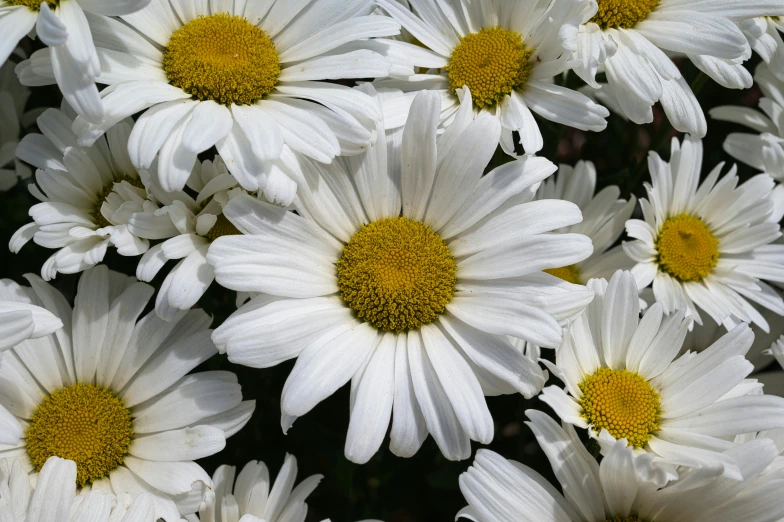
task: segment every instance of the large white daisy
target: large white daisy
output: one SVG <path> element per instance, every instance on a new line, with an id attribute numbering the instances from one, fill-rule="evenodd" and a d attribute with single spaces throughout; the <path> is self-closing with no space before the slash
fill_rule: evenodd
<path id="1" fill-rule="evenodd" d="M 14 63 L 7 62 L 0 67 L 0 192 L 8 190 L 16 185 L 19 181 L 28 179 L 32 175 L 32 170 L 17 158 L 15 153 L 22 131 L 33 122 L 32 112 L 26 114 L 24 110 L 31 91 L 26 87 L 21 85 L 14 72 Z"/>
<path id="2" fill-rule="evenodd" d="M 470 439 L 489 443 L 495 429 L 484 396 L 519 392 L 531 398 L 545 382 L 542 370 L 511 345 L 506 334 L 553 348 L 561 341 L 560 319 L 576 314 L 592 298 L 590 290 L 541 272 L 544 268 L 575 263 L 591 255 L 591 241 L 583 235 L 550 231 L 581 221 L 580 210 L 567 201 L 532 201 L 533 186 L 556 170 L 547 159 L 526 156 L 481 175 L 497 147 L 501 125 L 489 115 L 455 121 L 438 139 L 439 94 L 425 91 L 416 96 L 405 130 L 384 140 L 384 127 L 379 128 L 379 142 L 365 153 L 327 166 L 302 158 L 303 184 L 298 187 L 295 214 L 245 195 L 234 198 L 224 209 L 224 216 L 245 235 L 220 237 L 211 244 L 207 257 L 221 286 L 240 291 L 261 292 L 217 329 L 213 338 L 235 363 L 261 368 L 298 358 L 282 392 L 283 428 L 351 380 L 351 417 L 345 450 L 349 460 L 366 463 L 382 443 L 392 416 L 391 451 L 400 456 L 413 456 L 430 432 L 447 459 L 464 459 L 470 455 Z"/>
<path id="3" fill-rule="evenodd" d="M 0 447 L 0 458 L 18 458 L 30 473 L 38 472 L 52 455 L 76 461 L 78 487 L 134 495 L 144 491 L 153 496 L 157 516 L 169 522 L 178 522 L 181 514 L 194 513 L 212 480 L 194 460 L 219 452 L 225 445 L 225 439 L 246 424 L 255 406 L 254 401 L 242 401 L 241 389 L 234 374 L 227 372 L 205 372 L 188 375 L 188 372 L 217 352 L 208 329 L 212 319 L 201 310 L 180 313 L 169 323 L 152 314 L 139 318 L 155 289 L 128 276 L 112 272 L 102 265 L 88 270 L 81 276 L 73 310 L 61 294 L 35 275 L 27 275 L 39 303 L 61 319 L 66 326 L 49 336 L 23 341 L 0 357 L 0 401 L 24 426 L 24 437 L 18 445 Z"/>
<path id="4" fill-rule="evenodd" d="M 625 223 L 631 216 L 636 204 L 636 198 L 632 195 L 628 201 L 620 198 L 620 188 L 614 185 L 605 187 L 598 194 L 594 194 L 597 180 L 596 168 L 591 161 L 579 161 L 574 167 L 561 164 L 557 175 L 545 180 L 537 191 L 535 199 L 559 199 L 573 202 L 581 209 L 583 219 L 580 223 L 564 228 L 563 232 L 584 234 L 592 240 L 593 252 L 588 258 L 570 266 L 550 268 L 544 271 L 575 284 L 586 284 L 591 278 L 609 278 L 619 269 L 630 269 L 634 263 L 625 253 L 621 245 L 611 248 L 623 234 Z"/>
<path id="5" fill-rule="evenodd" d="M 629 119 L 637 123 L 649 123 L 653 121 L 652 105 L 659 101 L 674 129 L 701 137 L 707 132 L 706 121 L 699 102 L 667 53 L 684 54 L 700 69 L 723 86 L 736 89 L 751 87 L 752 80 L 742 63 L 750 57 L 751 49 L 737 22 L 759 16 L 784 15 L 784 5 L 776 0 L 752 0 L 741 2 L 733 0 L 598 0 L 599 8 L 592 18 L 580 27 L 576 46 L 574 71 L 591 86 L 599 88 L 596 78 L 597 72 L 604 72 L 608 83 L 600 86 Z"/>
<path id="6" fill-rule="evenodd" d="M 415 92 L 424 89 L 436 90 L 442 98 L 440 121 L 446 126 L 455 119 L 459 106 L 458 91 L 466 86 L 470 91 L 474 110 L 491 114 L 498 118 L 503 128 L 500 143 L 507 153 L 514 155 L 523 152 L 533 154 L 543 148 L 543 138 L 532 113 L 552 121 L 584 130 L 600 131 L 604 129 L 609 112 L 582 94 L 554 83 L 552 79 L 570 68 L 569 56 L 576 46 L 577 27 L 596 12 L 596 3 L 592 0 L 538 0 L 510 2 L 503 0 L 490 0 L 480 3 L 463 0 L 411 0 L 413 12 L 394 0 L 378 0 L 378 4 L 416 38 L 419 45 L 395 40 L 378 40 L 373 44 L 381 48 L 398 65 L 411 70 L 411 75 L 376 82 L 379 90 L 397 90 L 405 94 L 390 102 L 398 112 L 405 114 Z M 427 72 L 413 74 L 418 67 Z"/>
<path id="7" fill-rule="evenodd" d="M 743 464 L 743 480 L 735 480 L 717 475 L 716 469 L 683 470 L 679 479 L 664 486 L 658 480 L 656 466 L 647 459 L 636 457 L 623 441 L 614 442 L 600 465 L 585 449 L 570 426 L 561 427 L 540 411 L 528 410 L 529 425 L 547 457 L 563 492 L 558 491 L 542 476 L 524 464 L 506 459 L 489 450 L 478 450 L 474 464 L 459 478 L 460 488 L 469 505 L 458 514 L 475 522 L 734 522 L 742 521 L 775 522 L 784 518 L 784 506 L 777 495 L 784 483 L 776 460 L 778 449 L 772 440 L 760 439 L 726 450 L 725 455 Z"/>
<path id="8" fill-rule="evenodd" d="M 199 153 L 216 145 L 232 173 L 246 190 L 266 189 L 269 173 L 284 145 L 322 162 L 330 163 L 336 155 L 358 153 L 374 140 L 375 121 L 381 117 L 365 94 L 342 85 L 316 81 L 388 76 L 390 64 L 382 55 L 367 49 L 345 47 L 367 38 L 399 34 L 399 24 L 387 18 L 371 15 L 373 0 L 257 1 L 153 0 L 145 10 L 122 18 L 123 22 L 105 17 L 89 17 L 103 65 L 98 81 L 111 86 L 101 93 L 106 112 L 104 121 L 94 124 L 79 118 L 75 126 L 82 142 L 88 144 L 125 117 L 145 110 L 130 138 L 130 158 L 138 168 L 148 168 L 160 151 L 159 177 L 166 191 L 183 188 Z M 40 75 L 49 75 L 47 60 L 34 57 L 25 67 Z"/>
<path id="9" fill-rule="evenodd" d="M 69 104 L 82 116 L 92 122 L 99 122 L 105 115 L 95 82 L 101 72 L 101 64 L 93 39 L 94 28 L 89 27 L 87 16 L 108 16 L 129 15 L 145 7 L 151 0 L 0 0 L 0 65 L 6 61 L 21 39 L 30 34 L 34 34 L 48 47 L 38 52 L 48 60 L 50 76 L 57 84 Z"/>
<path id="10" fill-rule="evenodd" d="M 540 396 L 565 422 L 587 429 L 592 437 L 598 437 L 604 429 L 615 439 L 625 439 L 638 451 L 652 452 L 674 464 L 689 466 L 709 464 L 726 466 L 725 474 L 738 476 L 738 463 L 726 462 L 716 448 L 721 446 L 721 438 L 746 433 L 784 427 L 784 399 L 766 395 L 748 395 L 744 380 L 754 369 L 744 357 L 754 339 L 748 324 L 739 325 L 700 353 L 687 353 L 677 358 L 690 322 L 681 311 L 665 317 L 661 303 L 654 303 L 640 320 L 638 291 L 631 273 L 618 271 L 608 284 L 603 280 L 592 280 L 589 285 L 596 295 L 584 313 L 571 323 L 556 354 L 556 364 L 546 363 L 553 374 L 564 382 L 565 389 L 555 386 L 546 387 Z"/>
<path id="11" fill-rule="evenodd" d="M 741 321 L 758 325 L 764 332 L 769 330 L 768 323 L 748 301 L 754 302 L 784 316 L 784 300 L 763 281 L 784 282 L 784 244 L 774 242 L 781 236 L 779 223 L 784 213 L 784 204 L 777 203 L 784 191 L 773 192 L 775 182 L 768 174 L 760 174 L 739 186 L 735 165 L 720 179 L 723 163 L 716 166 L 700 184 L 700 174 L 702 167 L 702 141 L 686 136 L 682 144 L 673 138 L 670 162 L 665 162 L 655 153 L 650 153 L 648 163 L 653 184 L 646 184 L 648 198 L 640 200 L 644 220 L 628 220 L 626 227 L 628 235 L 637 240 L 624 243 L 624 250 L 636 263 L 632 271 L 641 290 L 652 283 L 655 300 L 663 304 L 665 312 L 683 310 L 701 325 L 702 321 L 698 308 L 705 312 L 716 322 L 730 328 Z"/>

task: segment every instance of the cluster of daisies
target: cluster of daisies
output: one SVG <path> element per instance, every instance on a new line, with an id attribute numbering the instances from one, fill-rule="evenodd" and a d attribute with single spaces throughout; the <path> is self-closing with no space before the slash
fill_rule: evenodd
<path id="1" fill-rule="evenodd" d="M 211 476 L 195 461 L 218 453 L 252 418 L 255 406 L 231 371 L 193 371 L 220 352 L 233 363 L 259 369 L 296 359 L 280 396 L 283 431 L 347 383 L 352 391 L 344 457 L 360 465 L 373 458 L 388 437 L 391 454 L 411 458 L 431 435 L 445 459 L 471 459 L 473 442 L 491 443 L 496 429 L 485 397 L 506 394 L 539 397 L 560 419 L 528 409 L 527 422 L 561 486 L 557 488 L 529 467 L 481 449 L 458 483 L 469 505 L 456 515 L 478 522 L 777 522 L 783 520 L 784 416 L 782 372 L 753 373 L 784 355 L 784 243 L 780 227 L 784 205 L 784 0 L 0 0 L 0 191 L 24 182 L 38 201 L 8 247 L 20 256 L 29 241 L 54 253 L 25 283 L 0 279 L 0 520 L 28 522 L 303 522 L 320 474 L 296 483 L 297 461 L 288 455 L 274 481 L 265 463 L 253 460 L 240 470 L 223 465 Z M 542 119 L 584 131 L 603 131 L 611 111 L 635 123 L 652 123 L 657 102 L 673 128 L 687 135 L 673 139 L 669 159 L 650 153 L 647 198 L 623 197 L 617 185 L 596 192 L 597 170 L 589 161 L 559 167 L 543 157 Z M 726 137 L 725 151 L 761 173 L 740 184 L 735 166 L 702 166 L 706 117 L 676 64 L 684 57 L 724 88 L 761 88 L 760 110 L 718 106 L 709 115 L 752 129 Z M 236 293 L 236 311 L 220 325 L 196 305 L 212 284 Z M 31 88 L 55 84 L 63 95 L 62 106 L 28 110 Z M 101 262 L 110 250 L 139 260 L 135 277 L 111 270 Z M 59 274 L 81 274 L 73 304 L 49 283 Z M 762 59 L 753 77 L 743 65 L 754 52 Z M 577 75 L 585 87 L 566 88 L 566 76 Z M 498 148 L 506 159 L 487 171 Z M 164 273 L 158 288 L 147 283 Z"/>

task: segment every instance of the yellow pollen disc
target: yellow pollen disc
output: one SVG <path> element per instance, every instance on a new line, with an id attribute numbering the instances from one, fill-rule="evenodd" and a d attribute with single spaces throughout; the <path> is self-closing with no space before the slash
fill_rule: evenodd
<path id="1" fill-rule="evenodd" d="M 579 268 L 575 265 L 570 265 L 562 267 L 549 269 L 545 269 L 544 272 L 557 277 L 565 281 L 575 284 L 581 284 L 580 279 L 580 273 Z"/>
<path id="2" fill-rule="evenodd" d="M 172 35 L 164 52 L 163 67 L 170 83 L 202 101 L 211 100 L 221 104 L 249 105 L 261 99 L 274 89 L 281 70 L 277 50 L 265 32 L 242 17 L 225 14 L 218 14 L 210 16 L 201 16 L 185 24 Z"/>
<path id="3" fill-rule="evenodd" d="M 446 243 L 426 224 L 403 217 L 381 219 L 365 226 L 357 232 L 345 246 L 337 266 L 338 285 L 341 297 L 360 318 L 380 330 L 399 332 L 418 328 L 435 320 L 444 310 L 453 297 L 456 281 L 456 264 Z"/>
<path id="4" fill-rule="evenodd" d="M 710 274 L 717 263 L 719 256 L 718 241 L 701 219 L 687 214 L 680 214 L 668 218 L 663 224 L 655 243 L 657 254 L 657 259 L 660 269 L 678 280 L 683 282 L 700 281 Z"/>
<path id="5" fill-rule="evenodd" d="M 40 11 L 40 6 L 43 2 L 43 0 L 5 0 L 4 7 L 19 6 L 23 6 L 29 8 L 31 11 L 36 12 Z M 59 4 L 60 0 L 46 0 L 46 2 L 53 11 Z"/>
<path id="6" fill-rule="evenodd" d="M 594 374 L 586 378 L 579 386 L 583 395 L 580 404 L 582 408 L 582 415 L 597 432 L 605 429 L 616 439 L 626 438 L 631 446 L 643 447 L 653 432 L 657 431 L 660 417 L 660 402 L 659 395 L 645 379 L 635 372 L 605 368 L 599 368 Z"/>
<path id="7" fill-rule="evenodd" d="M 644 20 L 658 5 L 659 0 L 597 0 L 598 4 L 598 12 L 589 20 L 604 29 L 611 28 L 631 28 L 637 23 Z"/>
<path id="8" fill-rule="evenodd" d="M 36 470 L 40 471 L 47 459 L 52 456 L 73 460 L 77 466 L 77 483 L 80 488 L 106 476 L 123 462 L 133 436 L 131 414 L 117 395 L 108 390 L 95 385 L 79 383 L 53 393 L 42 402 L 34 412 L 25 436 L 27 452 Z"/>
<path id="9" fill-rule="evenodd" d="M 454 48 L 448 64 L 445 68 L 453 91 L 466 85 L 470 89 L 474 105 L 479 108 L 495 106 L 514 90 L 521 89 L 528 81 L 533 65 L 530 60 L 534 50 L 525 47 L 521 34 L 497 27 L 483 28 L 477 33 L 473 33 L 460 38 L 460 43 Z"/>
<path id="10" fill-rule="evenodd" d="M 123 175 L 122 177 L 105 186 L 101 193 L 97 194 L 97 204 L 93 212 L 94 219 L 99 228 L 107 227 L 113 225 L 101 214 L 101 208 L 103 204 L 114 189 L 115 185 L 124 181 L 137 188 L 146 189 L 140 179 Z"/>
<path id="11" fill-rule="evenodd" d="M 227 235 L 240 235 L 241 233 L 223 214 L 219 214 L 215 224 L 206 235 L 209 240 L 213 241 L 218 238 Z"/>

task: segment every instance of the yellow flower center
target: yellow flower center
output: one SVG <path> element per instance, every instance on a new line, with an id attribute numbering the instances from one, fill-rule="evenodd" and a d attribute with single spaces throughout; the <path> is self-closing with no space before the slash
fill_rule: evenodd
<path id="1" fill-rule="evenodd" d="M 598 369 L 594 374 L 586 378 L 579 386 L 583 395 L 580 404 L 582 408 L 582 415 L 598 433 L 604 428 L 616 439 L 626 438 L 630 445 L 637 447 L 643 447 L 653 432 L 657 431 L 660 418 L 660 402 L 659 395 L 645 379 L 635 372 L 605 368 Z"/>
<path id="2" fill-rule="evenodd" d="M 418 328 L 436 319 L 453 297 L 456 281 L 456 264 L 446 243 L 426 224 L 403 217 L 387 218 L 370 223 L 358 231 L 345 246 L 337 266 L 338 285 L 341 297 L 360 318 L 380 330 L 400 332 Z"/>
<path id="3" fill-rule="evenodd" d="M 221 213 L 217 218 L 215 225 L 209 230 L 206 236 L 209 240 L 213 241 L 220 237 L 228 235 L 239 235 L 242 233 Z"/>
<path id="4" fill-rule="evenodd" d="M 172 35 L 164 52 L 163 67 L 170 83 L 202 101 L 210 100 L 227 105 L 232 104 L 247 105 L 255 103 L 273 90 L 281 70 L 278 53 L 273 43 L 265 32 L 242 17 L 225 14 L 218 14 L 210 16 L 201 16 L 185 24 Z"/>
<path id="5" fill-rule="evenodd" d="M 134 178 L 125 175 L 105 186 L 102 192 L 97 195 L 97 204 L 93 212 L 93 216 L 96 224 L 99 228 L 107 227 L 112 225 L 103 215 L 101 212 L 101 208 L 108 197 L 114 191 L 115 185 L 124 181 L 137 188 L 145 189 L 141 179 Z"/>
<path id="6" fill-rule="evenodd" d="M 545 269 L 544 272 L 557 277 L 565 281 L 575 284 L 582 284 L 580 280 L 580 272 L 579 268 L 575 265 L 569 265 L 559 268 Z"/>
<path id="7" fill-rule="evenodd" d="M 40 11 L 40 7 L 44 0 L 5 0 L 5 4 L 4 7 L 18 6 L 22 6 L 26 7 L 32 11 L 36 12 Z M 49 7 L 53 10 L 59 5 L 60 0 L 45 0 Z"/>
<path id="8" fill-rule="evenodd" d="M 497 27 L 483 28 L 477 33 L 473 33 L 460 38 L 460 42 L 454 49 L 446 69 L 452 91 L 467 85 L 471 92 L 474 105 L 479 108 L 495 106 L 514 90 L 521 89 L 528 81 L 533 65 L 530 60 L 534 50 L 525 47 L 521 34 Z"/>
<path id="9" fill-rule="evenodd" d="M 631 28 L 637 23 L 644 20 L 658 5 L 659 0 L 597 0 L 598 4 L 598 12 L 589 20 L 604 29 L 611 28 Z"/>
<path id="10" fill-rule="evenodd" d="M 53 393 L 42 402 L 34 412 L 25 436 L 27 452 L 35 469 L 40 471 L 47 459 L 52 456 L 73 460 L 77 466 L 77 483 L 79 487 L 108 476 L 110 472 L 122 464 L 133 436 L 131 414 L 117 395 L 111 391 L 95 385 L 79 383 Z"/>
<path id="11" fill-rule="evenodd" d="M 717 263 L 719 256 L 718 241 L 701 219 L 687 214 L 680 214 L 668 218 L 664 223 L 655 242 L 655 246 L 658 254 L 657 259 L 660 269 L 678 280 L 683 282 L 700 281 L 710 274 Z"/>

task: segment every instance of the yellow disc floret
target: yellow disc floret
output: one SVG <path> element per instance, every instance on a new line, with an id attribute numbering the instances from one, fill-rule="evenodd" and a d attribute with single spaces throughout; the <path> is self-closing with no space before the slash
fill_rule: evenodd
<path id="1" fill-rule="evenodd" d="M 206 235 L 207 238 L 212 241 L 220 237 L 228 235 L 238 235 L 242 233 L 221 213 L 217 218 L 215 225 L 210 229 Z"/>
<path id="2" fill-rule="evenodd" d="M 101 212 L 101 208 L 106 200 L 113 191 L 116 185 L 124 181 L 137 188 L 144 189 L 145 188 L 141 180 L 137 178 L 133 178 L 129 176 L 124 175 L 110 183 L 103 188 L 102 192 L 97 195 L 97 203 L 93 213 L 96 225 L 100 228 L 107 227 L 113 225 L 103 215 Z"/>
<path id="3" fill-rule="evenodd" d="M 79 383 L 53 393 L 40 404 L 33 414 L 25 435 L 27 452 L 31 462 L 39 472 L 48 458 L 54 456 L 75 461 L 77 468 L 77 485 L 81 487 L 105 477 L 122 463 L 127 453 L 133 435 L 131 414 L 118 396 L 109 390 L 95 385 Z"/>
<path id="4" fill-rule="evenodd" d="M 383 219 L 370 223 L 358 231 L 345 246 L 337 265 L 338 285 L 341 297 L 360 318 L 380 330 L 400 332 L 418 328 L 436 319 L 453 297 L 456 281 L 456 264 L 446 243 L 426 224 L 403 217 Z"/>
<path id="5" fill-rule="evenodd" d="M 521 89 L 528 81 L 533 65 L 530 59 L 534 50 L 525 47 L 521 34 L 497 27 L 490 27 L 462 37 L 453 51 L 446 69 L 452 91 L 467 85 L 471 92 L 474 104 L 479 108 L 495 106 L 514 90 Z"/>
<path id="6" fill-rule="evenodd" d="M 242 17 L 225 14 L 218 14 L 210 16 L 201 16 L 185 24 L 172 35 L 164 52 L 163 67 L 170 83 L 202 101 L 210 100 L 227 105 L 231 104 L 248 105 L 260 100 L 274 89 L 281 71 L 278 53 L 273 43 L 265 32 Z"/>
<path id="7" fill-rule="evenodd" d="M 655 243 L 659 268 L 681 282 L 693 282 L 700 281 L 710 274 L 717 263 L 719 258 L 718 241 L 701 219 L 684 213 L 670 217 L 664 222 Z"/>
<path id="8" fill-rule="evenodd" d="M 630 28 L 639 22 L 644 20 L 655 8 L 658 4 L 660 0 L 597 0 L 598 4 L 598 11 L 590 20 L 604 29 L 611 28 Z"/>
<path id="9" fill-rule="evenodd" d="M 570 265 L 562 267 L 549 269 L 545 269 L 544 272 L 557 277 L 565 281 L 575 284 L 581 284 L 580 279 L 580 272 L 579 268 L 575 265 Z"/>
<path id="10" fill-rule="evenodd" d="M 23 6 L 29 9 L 34 12 L 40 11 L 40 7 L 44 0 L 5 0 L 3 7 L 19 6 Z M 60 0 L 45 0 L 49 7 L 49 8 L 53 10 L 58 7 Z"/>
<path id="11" fill-rule="evenodd" d="M 604 428 L 616 439 L 626 438 L 630 445 L 641 448 L 649 440 L 652 433 L 658 430 L 658 424 L 660 417 L 660 396 L 647 381 L 637 373 L 626 370 L 600 368 L 578 385 L 583 395 L 580 401 L 582 415 L 598 433 Z"/>

